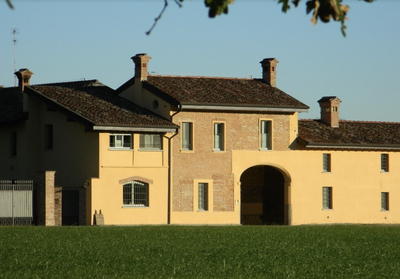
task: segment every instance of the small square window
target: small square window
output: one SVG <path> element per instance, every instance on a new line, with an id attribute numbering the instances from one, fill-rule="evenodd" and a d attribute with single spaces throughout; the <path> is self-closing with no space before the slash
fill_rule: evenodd
<path id="1" fill-rule="evenodd" d="M 110 134 L 110 148 L 115 149 L 132 149 L 132 135 L 130 134 Z"/>
<path id="2" fill-rule="evenodd" d="M 389 193 L 387 192 L 381 192 L 381 211 L 388 211 L 389 209 Z"/>
<path id="3" fill-rule="evenodd" d="M 225 149 L 225 127 L 224 123 L 214 123 L 214 144 L 213 149 L 216 151 L 224 151 Z"/>
<path id="4" fill-rule="evenodd" d="M 331 209 L 333 208 L 332 201 L 332 187 L 323 187 L 322 197 L 323 201 L 323 209 Z"/>
<path id="5" fill-rule="evenodd" d="M 331 172 L 331 154 L 325 153 L 323 155 L 323 172 Z"/>
<path id="6" fill-rule="evenodd" d="M 389 155 L 387 154 L 381 154 L 381 172 L 389 172 Z"/>

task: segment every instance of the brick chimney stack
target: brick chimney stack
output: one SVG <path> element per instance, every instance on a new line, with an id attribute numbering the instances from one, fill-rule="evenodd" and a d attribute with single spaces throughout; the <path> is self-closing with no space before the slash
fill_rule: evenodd
<path id="1" fill-rule="evenodd" d="M 276 87 L 276 71 L 277 63 L 279 63 L 279 61 L 274 58 L 266 58 L 260 62 L 262 66 L 263 71 L 262 73 L 263 77 L 263 81 L 273 87 Z"/>
<path id="2" fill-rule="evenodd" d="M 18 80 L 18 84 L 21 92 L 25 91 L 24 90 L 25 85 L 30 85 L 30 79 L 33 73 L 28 69 L 20 69 L 20 70 L 14 73 L 17 76 Z"/>
<path id="3" fill-rule="evenodd" d="M 135 64 L 135 78 L 140 78 L 140 80 L 146 80 L 148 75 L 148 63 L 151 58 L 150 56 L 149 56 L 145 53 L 139 53 L 141 54 L 137 54 L 131 58 Z"/>
<path id="4" fill-rule="evenodd" d="M 340 99 L 335 96 L 325 96 L 327 97 L 322 97 L 318 102 L 320 106 L 321 110 L 321 121 L 325 123 L 334 128 L 338 128 L 339 126 L 339 108 L 341 101 Z"/>

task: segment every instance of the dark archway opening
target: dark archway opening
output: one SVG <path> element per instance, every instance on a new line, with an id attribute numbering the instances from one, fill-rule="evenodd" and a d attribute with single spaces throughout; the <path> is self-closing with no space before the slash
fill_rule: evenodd
<path id="1" fill-rule="evenodd" d="M 256 166 L 248 169 L 241 175 L 241 224 L 246 225 L 281 225 L 285 224 L 285 188 L 284 184 L 285 180 L 283 174 L 277 169 L 270 166 Z"/>

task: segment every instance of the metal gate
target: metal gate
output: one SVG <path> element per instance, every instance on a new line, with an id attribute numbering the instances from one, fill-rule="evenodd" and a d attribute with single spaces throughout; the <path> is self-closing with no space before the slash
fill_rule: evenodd
<path id="1" fill-rule="evenodd" d="M 32 225 L 33 219 L 33 180 L 0 180 L 0 225 Z"/>

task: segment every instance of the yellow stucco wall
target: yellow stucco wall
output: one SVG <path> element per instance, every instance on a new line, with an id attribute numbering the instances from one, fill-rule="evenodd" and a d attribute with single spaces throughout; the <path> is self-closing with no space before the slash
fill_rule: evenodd
<path id="1" fill-rule="evenodd" d="M 139 135 L 134 133 L 133 140 L 133 149 L 129 150 L 117 150 L 109 148 L 109 133 L 100 133 L 99 136 L 100 147 L 99 151 L 100 155 L 100 173 L 99 177 L 90 179 L 88 184 L 87 221 L 88 224 L 93 224 L 93 217 L 95 210 L 103 212 L 105 224 L 125 225 L 132 224 L 166 224 L 168 216 L 168 139 L 163 137 L 163 150 L 159 151 L 141 151 L 139 147 Z M 123 185 L 126 181 L 137 180 L 149 183 L 149 207 L 135 207 L 123 206 Z"/>
<path id="2" fill-rule="evenodd" d="M 259 151 L 232 151 L 232 170 L 235 175 L 235 192 L 240 192 L 240 187 L 237 185 L 243 172 L 250 167 L 257 165 L 263 165 L 274 166 L 282 172 L 288 185 L 288 203 L 291 208 L 291 225 L 308 224 L 345 223 L 400 223 L 400 210 L 399 206 L 400 194 L 400 174 L 397 170 L 400 166 L 400 152 L 354 151 L 319 151 Z M 322 190 L 324 186 L 333 188 L 333 210 L 322 210 Z M 389 153 L 391 172 L 381 174 L 380 163 L 380 153 Z M 332 168 L 330 173 L 323 173 L 322 168 L 322 153 L 331 153 L 332 162 Z M 381 211 L 381 192 L 389 192 L 389 211 Z"/>

